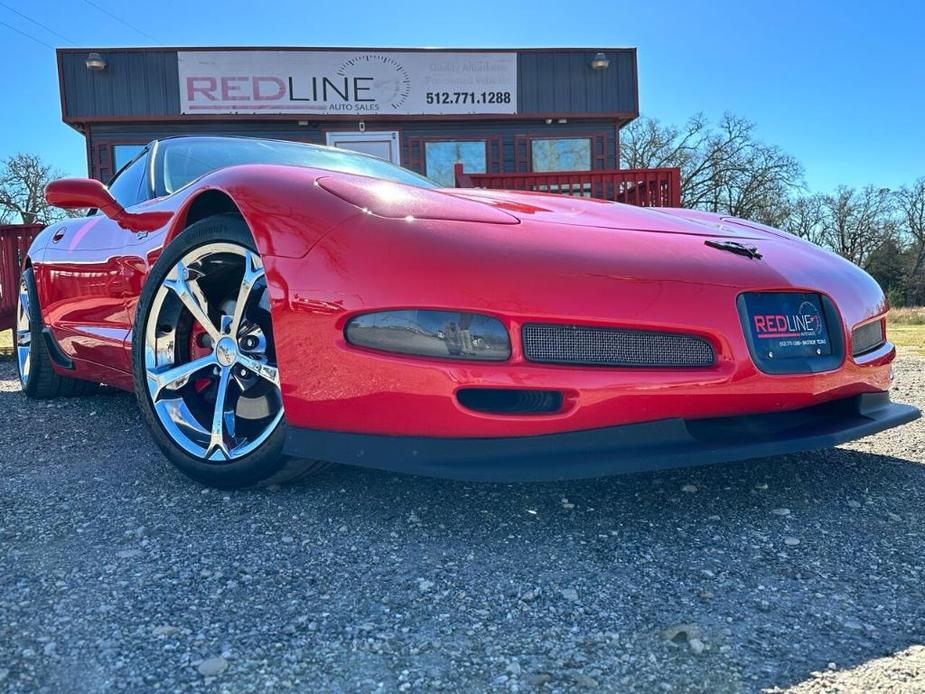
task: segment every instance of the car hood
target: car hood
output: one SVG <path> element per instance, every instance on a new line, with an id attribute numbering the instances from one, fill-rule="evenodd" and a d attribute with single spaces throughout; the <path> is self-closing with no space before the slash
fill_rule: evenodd
<path id="1" fill-rule="evenodd" d="M 567 277 L 567 282 L 594 277 L 623 281 L 632 280 L 655 288 L 671 283 L 724 285 L 746 290 L 799 288 L 867 297 L 881 294 L 872 278 L 847 260 L 793 235 L 763 225 L 721 214 L 676 208 L 641 208 L 607 201 L 527 192 L 446 189 L 442 192 L 491 205 L 521 220 L 519 225 L 505 227 L 499 238 L 500 227 L 482 228 L 467 237 L 482 236 L 501 247 L 490 254 L 507 259 L 517 256 L 526 260 L 525 267 L 550 281 L 557 276 Z M 742 255 L 732 242 L 757 249 L 759 256 Z"/>
<path id="2" fill-rule="evenodd" d="M 424 189 L 348 175 L 319 177 L 318 186 L 380 219 L 445 222 L 476 222 L 461 235 L 454 231 L 442 240 L 444 256 L 459 258 L 475 254 L 485 271 L 493 258 L 505 265 L 497 271 L 506 276 L 514 272 L 511 260 L 517 257 L 528 273 L 567 277 L 569 282 L 590 277 L 630 280 L 660 286 L 667 282 L 732 286 L 744 290 L 795 288 L 844 291 L 845 277 L 857 290 L 870 296 L 880 293 L 874 281 L 864 272 L 842 258 L 794 236 L 763 225 L 721 214 L 676 208 L 643 208 L 603 200 L 532 192 L 473 189 Z M 413 234 L 403 252 L 422 245 L 424 238 L 410 226 L 394 228 L 390 238 L 396 241 L 399 228 Z M 742 254 L 743 246 L 757 248 L 757 255 Z"/>
<path id="3" fill-rule="evenodd" d="M 545 223 L 620 230 L 643 231 L 741 239 L 761 239 L 785 234 L 766 228 L 761 228 L 731 217 L 705 212 L 672 208 L 644 208 L 598 199 L 540 193 L 475 189 L 445 189 L 441 191 L 451 196 L 481 202 L 503 211 L 525 222 L 535 221 Z"/>

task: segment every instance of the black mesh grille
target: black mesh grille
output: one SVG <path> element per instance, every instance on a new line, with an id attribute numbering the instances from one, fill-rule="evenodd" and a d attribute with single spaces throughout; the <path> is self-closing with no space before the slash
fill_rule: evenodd
<path id="1" fill-rule="evenodd" d="M 852 333 L 852 354 L 855 356 L 868 352 L 882 345 L 885 341 L 882 322 L 878 320 L 855 329 Z"/>
<path id="2" fill-rule="evenodd" d="M 559 325 L 526 324 L 522 331 L 524 352 L 527 359 L 534 362 L 624 367 L 659 368 L 701 368 L 711 366 L 716 358 L 710 343 L 701 338 L 679 334 L 640 330 Z"/>

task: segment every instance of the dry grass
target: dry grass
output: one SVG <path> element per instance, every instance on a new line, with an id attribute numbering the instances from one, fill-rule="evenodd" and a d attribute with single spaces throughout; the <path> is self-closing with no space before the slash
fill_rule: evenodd
<path id="1" fill-rule="evenodd" d="M 12 330 L 0 330 L 0 359 L 10 356 L 12 353 L 12 348 L 13 344 L 12 339 Z"/>
<path id="2" fill-rule="evenodd" d="M 908 307 L 906 308 L 894 308 L 890 310 L 887 319 L 887 331 L 889 339 L 902 351 L 925 356 L 925 307 Z"/>
<path id="3" fill-rule="evenodd" d="M 899 348 L 911 351 L 911 352 L 925 357 L 925 324 L 901 324 L 888 322 L 887 329 L 888 339 Z"/>
<path id="4" fill-rule="evenodd" d="M 891 309 L 888 315 L 888 320 L 891 325 L 921 325 L 925 326 L 925 307 L 908 307 L 906 308 L 895 308 Z"/>

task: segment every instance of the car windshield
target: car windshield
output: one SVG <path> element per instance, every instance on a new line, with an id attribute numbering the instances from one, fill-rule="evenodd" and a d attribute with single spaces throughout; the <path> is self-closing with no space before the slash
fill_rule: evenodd
<path id="1" fill-rule="evenodd" d="M 282 141 L 239 138 L 180 138 L 161 142 L 158 148 L 158 194 L 170 194 L 206 173 L 229 166 L 248 164 L 274 164 L 318 168 L 379 178 L 425 188 L 433 188 L 437 185 L 428 179 L 379 158 L 329 147 Z"/>

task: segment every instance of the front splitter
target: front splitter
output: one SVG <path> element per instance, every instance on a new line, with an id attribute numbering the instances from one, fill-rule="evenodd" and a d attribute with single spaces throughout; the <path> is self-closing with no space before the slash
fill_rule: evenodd
<path id="1" fill-rule="evenodd" d="M 676 468 L 781 455 L 831 447 L 913 421 L 921 415 L 916 407 L 891 402 L 886 391 L 857 396 L 797 410 L 702 419 L 668 419 L 611 427 L 543 435 L 499 438 L 417 437 L 325 431 L 289 427 L 284 450 L 287 455 L 386 470 L 463 480 L 508 482 L 574 479 Z"/>

